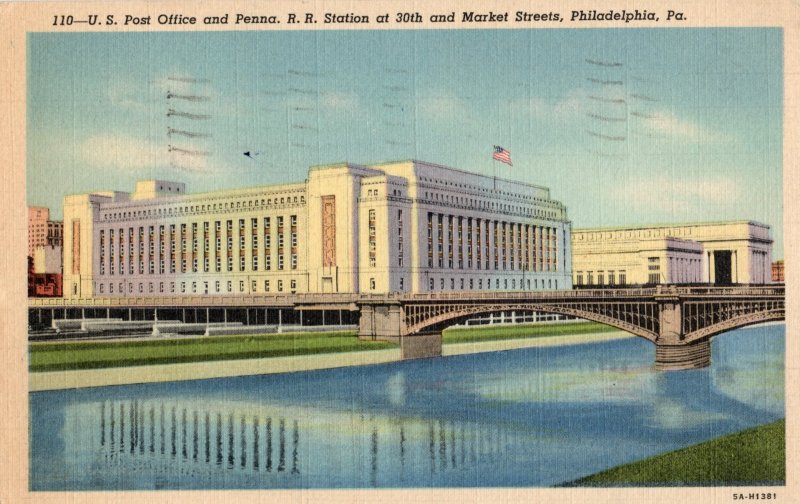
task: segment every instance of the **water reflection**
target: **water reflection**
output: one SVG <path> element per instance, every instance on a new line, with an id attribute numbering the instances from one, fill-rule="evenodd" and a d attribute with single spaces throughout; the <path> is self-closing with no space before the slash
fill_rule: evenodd
<path id="1" fill-rule="evenodd" d="M 31 395 L 32 438 L 31 479 L 33 489 L 254 488 L 552 485 L 603 469 L 782 417 L 782 385 L 782 345 L 761 343 L 755 353 L 750 340 L 783 341 L 783 328 L 764 329 L 725 337 L 714 355 L 714 366 L 706 370 L 676 373 L 656 373 L 644 363 L 652 359 L 651 348 L 635 339 L 590 346 L 541 349 L 289 375 L 39 393 Z"/>
<path id="2" fill-rule="evenodd" d="M 282 486 L 289 486 L 303 474 L 302 467 L 307 466 L 318 472 L 343 462 L 343 447 L 367 446 L 368 485 L 374 487 L 383 485 L 384 471 L 393 471 L 394 465 L 402 469 L 398 475 L 403 480 L 407 466 L 417 469 L 425 465 L 433 476 L 474 467 L 478 461 L 495 461 L 508 454 L 507 448 L 528 438 L 525 434 L 506 427 L 444 420 L 396 419 L 374 415 L 347 418 L 345 423 L 353 427 L 351 431 L 337 433 L 348 437 L 348 442 L 331 442 L 331 413 L 305 411 L 301 416 L 290 418 L 281 412 L 275 415 L 246 403 L 219 403 L 216 408 L 206 402 L 168 403 L 166 399 L 145 399 L 119 400 L 107 399 L 103 401 L 68 405 L 65 410 L 64 429 L 65 458 L 73 464 L 94 467 L 101 472 L 125 473 L 136 469 L 144 481 L 148 474 L 178 472 L 183 475 L 197 475 L 199 485 L 241 472 L 281 474 Z M 97 430 L 75 428 L 89 421 Z M 306 449 L 303 440 L 307 436 L 315 449 Z M 320 452 L 336 455 L 320 460 Z M 215 446 L 215 459 L 211 453 L 212 439 Z M 420 446 L 428 446 L 424 453 Z"/>
<path id="3" fill-rule="evenodd" d="M 169 436 L 171 447 L 171 458 L 181 457 L 181 462 L 209 466 L 211 439 L 216 437 L 216 466 L 223 466 L 223 454 L 226 454 L 227 470 L 246 469 L 259 472 L 261 459 L 267 460 L 263 471 L 273 471 L 273 443 L 277 445 L 278 459 L 276 472 L 286 472 L 287 452 L 291 456 L 289 473 L 300 475 L 300 444 L 302 428 L 299 419 L 290 419 L 291 427 L 287 427 L 287 418 L 276 418 L 279 428 L 273 437 L 273 417 L 265 415 L 250 415 L 227 409 L 223 412 L 193 408 L 190 416 L 189 407 L 171 406 L 157 400 L 135 400 L 121 401 L 107 400 L 97 403 L 74 405 L 67 408 L 65 434 L 72 434 L 64 440 L 66 446 L 76 450 L 74 455 L 84 456 L 88 453 L 96 458 L 131 463 L 134 459 L 143 458 L 156 462 L 166 460 L 162 456 L 165 436 Z M 92 418 L 99 427 L 97 432 L 88 429 L 75 429 L 71 426 Z M 155 410 L 169 409 L 171 413 L 167 422 L 162 415 L 157 421 Z M 373 454 L 377 454 L 378 430 L 373 429 Z M 205 458 L 198 457 L 198 449 L 201 438 L 205 448 Z M 156 438 L 161 441 L 161 454 L 155 453 Z M 227 432 L 227 437 L 223 443 L 222 431 Z M 120 444 L 114 443 L 118 431 Z M 263 433 L 259 425 L 265 425 Z M 198 421 L 202 415 L 204 422 Z M 143 414 L 146 409 L 150 415 Z"/>

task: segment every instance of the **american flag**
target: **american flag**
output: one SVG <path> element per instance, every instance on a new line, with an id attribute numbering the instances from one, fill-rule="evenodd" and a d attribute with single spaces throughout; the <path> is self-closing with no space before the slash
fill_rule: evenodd
<path id="1" fill-rule="evenodd" d="M 493 159 L 504 163 L 510 165 L 508 166 L 513 166 L 511 159 L 511 155 L 509 151 L 502 147 L 498 146 L 494 146 Z"/>

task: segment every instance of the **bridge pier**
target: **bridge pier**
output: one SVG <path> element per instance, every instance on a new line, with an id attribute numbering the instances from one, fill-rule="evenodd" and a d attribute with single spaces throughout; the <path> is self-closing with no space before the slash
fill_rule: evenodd
<path id="1" fill-rule="evenodd" d="M 711 341 L 710 339 L 697 342 L 676 345 L 662 344 L 656 344 L 656 351 L 655 366 L 657 370 L 662 371 L 697 369 L 707 367 L 711 364 Z"/>
<path id="2" fill-rule="evenodd" d="M 359 322 L 359 339 L 370 340 L 386 341 L 400 345 L 402 359 L 412 359 L 442 356 L 442 337 L 441 332 L 424 334 L 404 335 L 402 329 L 402 308 L 399 304 L 362 304 Z"/>
<path id="3" fill-rule="evenodd" d="M 659 314 L 659 333 L 655 341 L 656 351 L 655 366 L 657 370 L 664 371 L 696 369 L 711 366 L 711 338 L 690 341 L 686 341 L 686 334 L 684 328 L 684 307 L 679 297 L 671 293 L 664 293 L 660 291 L 655 297 L 658 304 Z"/>

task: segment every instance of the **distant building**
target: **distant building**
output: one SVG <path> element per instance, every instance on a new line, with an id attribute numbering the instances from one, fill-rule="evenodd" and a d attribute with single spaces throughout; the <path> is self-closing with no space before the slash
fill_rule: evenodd
<path id="1" fill-rule="evenodd" d="M 35 250 L 33 255 L 34 267 L 34 272 L 37 273 L 62 274 L 62 246 L 44 245 L 38 245 Z"/>
<path id="2" fill-rule="evenodd" d="M 50 221 L 49 214 L 49 209 L 45 207 L 28 207 L 28 256 L 33 257 L 37 246 L 46 246 L 61 247 L 63 242 L 63 221 Z"/>
<path id="3" fill-rule="evenodd" d="M 576 286 L 674 283 L 761 284 L 771 282 L 771 270 L 772 242 L 769 225 L 748 221 L 721 222 L 585 229 L 577 229 L 572 232 L 573 282 Z"/>
<path id="4" fill-rule="evenodd" d="M 189 194 L 183 183 L 157 180 L 137 182 L 135 193 L 103 192 L 66 196 L 64 203 L 64 287 L 66 297 L 77 298 L 130 296 L 251 295 L 274 293 L 492 291 L 562 289 L 571 287 L 570 224 L 565 207 L 550 197 L 549 189 L 516 181 L 494 178 L 421 161 L 405 161 L 374 165 L 337 164 L 311 168 L 306 182 Z"/>
<path id="5" fill-rule="evenodd" d="M 784 282 L 784 260 L 779 260 L 772 263 L 772 281 L 775 282 L 780 283 Z"/>
<path id="6" fill-rule="evenodd" d="M 28 297 L 62 297 L 62 275 L 59 273 L 36 273 L 34 270 L 34 258 L 28 256 L 27 260 L 28 266 Z M 44 247 L 38 247 L 39 250 Z M 57 268 L 60 270 L 60 266 Z"/>

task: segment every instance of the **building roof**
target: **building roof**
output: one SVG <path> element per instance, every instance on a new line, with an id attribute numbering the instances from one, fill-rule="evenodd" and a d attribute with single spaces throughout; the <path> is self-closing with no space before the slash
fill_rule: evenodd
<path id="1" fill-rule="evenodd" d="M 611 231 L 632 230 L 662 228 L 689 227 L 698 227 L 741 224 L 746 224 L 766 228 L 771 228 L 770 225 L 751 220 L 734 220 L 730 221 L 717 221 L 695 222 L 670 223 L 654 224 L 629 225 L 625 226 L 610 226 L 587 228 L 579 228 L 573 229 L 572 233 L 588 232 Z"/>

